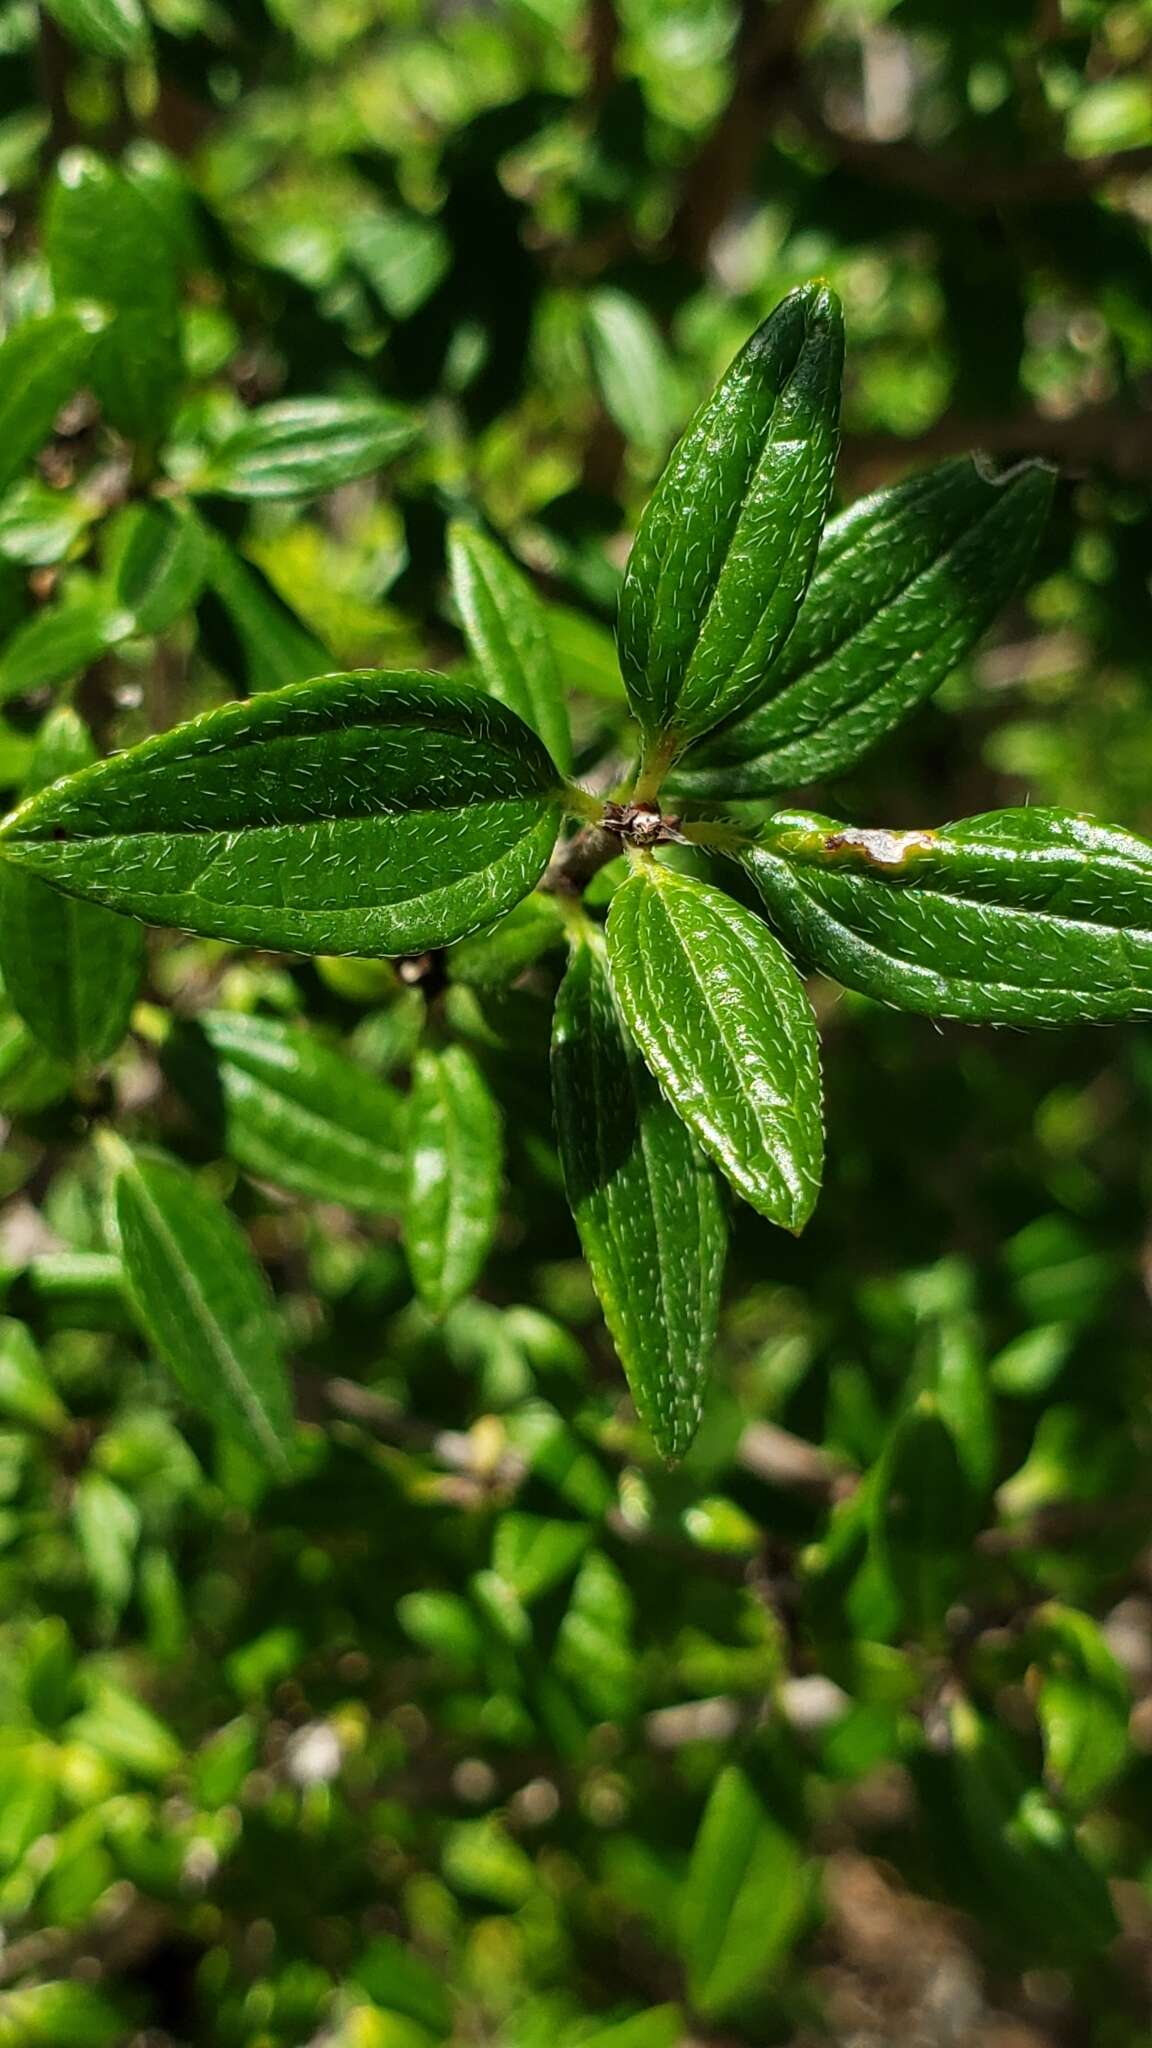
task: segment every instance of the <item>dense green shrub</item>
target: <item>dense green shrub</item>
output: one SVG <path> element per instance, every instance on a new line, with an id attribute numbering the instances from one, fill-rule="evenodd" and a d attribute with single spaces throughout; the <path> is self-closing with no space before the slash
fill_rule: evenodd
<path id="1" fill-rule="evenodd" d="M 0 1110 L 5 1120 L 0 1307 L 0 2044 L 398 2048 L 492 2040 L 522 2048 L 886 2040 L 1137 2048 L 1152 1991 L 1146 1103 L 1151 1089 L 1150 741 L 1152 12 L 1142 4 L 790 0 L 502 0 L 502 4 L 17 0 L 0 11 L 0 170 L 8 185 L 0 391 Z"/>

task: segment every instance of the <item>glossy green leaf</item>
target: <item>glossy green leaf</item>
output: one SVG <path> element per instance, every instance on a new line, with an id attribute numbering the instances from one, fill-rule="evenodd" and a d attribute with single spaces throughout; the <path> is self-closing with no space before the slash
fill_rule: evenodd
<path id="1" fill-rule="evenodd" d="M 628 1029 L 668 1099 L 745 1200 L 776 1223 L 798 1232 L 811 1214 L 820 1184 L 823 1147 L 818 1042 L 809 1000 L 787 956 L 759 919 L 720 891 L 646 859 L 613 897 L 607 929 L 612 983 Z"/>
<path id="2" fill-rule="evenodd" d="M 676 775 L 676 788 L 699 796 L 758 797 L 848 768 L 931 694 L 972 648 L 1023 580 L 1050 508 L 1054 475 L 1044 464 L 1028 464 L 996 479 L 969 458 L 962 458 L 860 501 L 828 526 L 797 622 L 773 670 L 773 698 L 714 737 Z"/>
<path id="3" fill-rule="evenodd" d="M 462 1045 L 455 1044 L 440 1050 L 425 1048 L 414 1057 L 408 1112 L 408 1145 L 403 1229 L 406 1251 L 417 1291 L 432 1311 L 442 1314 L 473 1287 L 491 1247 L 500 1213 L 502 1162 L 501 1117 L 478 1065 Z"/>
<path id="4" fill-rule="evenodd" d="M 486 691 L 511 708 L 539 733 L 556 763 L 565 771 L 571 764 L 571 748 L 561 680 L 544 609 L 528 579 L 490 538 L 478 529 L 457 520 L 450 528 L 448 546 L 453 592 L 474 661 Z"/>
<path id="5" fill-rule="evenodd" d="M 282 400 L 258 409 L 237 433 L 215 451 L 205 477 L 196 486 L 223 495 L 246 499 L 293 498 L 325 491 L 377 470 L 413 442 L 419 430 L 409 414 L 381 400 L 318 397 Z"/>
<path id="6" fill-rule="evenodd" d="M 136 621 L 111 593 L 95 586 L 33 615 L 13 632 L 0 655 L 0 701 L 38 691 L 80 675 L 112 649 L 132 636 Z"/>
<path id="7" fill-rule="evenodd" d="M 677 394 L 668 353 L 659 330 L 646 308 L 628 294 L 606 286 L 590 293 L 586 308 L 586 324 L 594 377 L 609 414 L 629 440 L 644 450 L 662 451 L 675 431 Z"/>
<path id="8" fill-rule="evenodd" d="M 182 380 L 179 334 L 181 279 L 171 240 L 153 208 L 121 171 L 88 149 L 74 148 L 60 158 L 48 197 L 44 236 L 53 285 L 58 298 L 95 300 L 113 316 L 93 351 L 87 375 L 109 422 L 131 438 L 151 446 L 160 438 L 169 421 Z"/>
<path id="9" fill-rule="evenodd" d="M 557 774 L 538 740 L 507 709 L 462 686 L 412 674 L 360 671 L 327 677 L 218 709 L 100 764 L 24 804 L 5 824 L 0 842 L 9 858 L 60 887 L 145 919 L 255 946 L 326 953 L 405 953 L 441 945 L 495 919 L 535 885 L 551 851 L 558 821 Z"/>
<path id="10" fill-rule="evenodd" d="M 36 876 L 7 865 L 0 869 L 0 967 L 8 998 L 38 1042 L 48 1052 L 69 1065 L 108 1058 L 126 1033 L 144 964 L 145 934 L 138 924 L 100 906 L 64 896 Z M 32 787 L 46 786 L 55 776 L 75 772 L 95 759 L 89 735 L 76 714 L 64 707 L 47 719 L 32 760 Z"/>
<path id="11" fill-rule="evenodd" d="M 0 345 L 0 489 L 5 489 L 49 436 L 58 411 L 84 382 L 97 338 L 106 323 L 106 315 L 91 303 L 61 309 L 23 321 Z"/>
<path id="12" fill-rule="evenodd" d="M 773 663 L 795 620 L 813 566 L 828 506 L 837 449 L 843 327 L 839 303 L 828 287 L 813 284 L 790 294 L 752 337 L 677 444 L 640 523 L 624 582 L 618 632 L 621 663 L 632 707 L 651 743 L 668 734 L 678 748 L 764 699 L 775 687 Z"/>
<path id="13" fill-rule="evenodd" d="M 1040 1952 L 1061 1967 L 1076 1959 L 1097 1960 L 1118 1929 L 1105 1876 L 1087 1857 L 1068 1818 L 1025 1771 L 1008 1736 L 963 1698 L 951 1708 L 952 1756 L 957 1823 L 963 1831 L 993 1902 L 1030 1956 Z"/>
<path id="14" fill-rule="evenodd" d="M 100 57 L 123 60 L 143 55 L 148 50 L 150 38 L 147 19 L 139 0 L 45 0 L 46 9 L 54 18 L 72 42 Z"/>
<path id="15" fill-rule="evenodd" d="M 1128 1729 L 1133 1697 L 1128 1680 L 1095 1619 L 1076 1608 L 1049 1601 L 1032 1616 L 1026 1638 L 1036 1684 L 1034 1698 L 1044 1741 L 1047 1773 L 1065 1802 L 1078 1811 L 1100 1799 L 1124 1769 L 1130 1758 Z"/>
<path id="16" fill-rule="evenodd" d="M 267 1283 L 238 1224 L 220 1200 L 183 1166 L 157 1152 L 131 1152 L 117 1139 L 105 1139 L 111 1174 L 113 1211 L 129 1296 L 146 1338 L 191 1405 L 277 1470 L 287 1468 L 293 1441 L 291 1395 Z"/>
<path id="17" fill-rule="evenodd" d="M 111 563 L 117 600 L 134 618 L 136 631 L 147 636 L 161 633 L 195 604 L 208 572 L 209 543 L 202 524 L 179 505 L 161 501 L 128 507 L 114 535 L 114 555 Z"/>
<path id="18" fill-rule="evenodd" d="M 403 1168 L 403 1101 L 397 1092 L 311 1033 L 270 1018 L 217 1010 L 176 1031 L 164 1049 L 165 1072 L 198 1113 L 201 1128 L 244 1170 L 291 1192 L 369 1212 L 395 1213 L 399 1207 Z"/>
<path id="19" fill-rule="evenodd" d="M 602 938 L 591 928 L 576 948 L 556 1002 L 552 1060 L 555 1118 L 567 1193 L 601 1306 L 640 1413 L 665 1459 L 682 1457 L 696 1431 L 715 1332 L 726 1245 L 725 1221 L 716 1181 L 684 1123 L 659 1091 L 622 1024 L 609 980 Z"/>
<path id="20" fill-rule="evenodd" d="M 237 684 L 250 693 L 276 689 L 317 676 L 332 664 L 330 654 L 304 626 L 256 566 L 240 557 L 229 542 L 204 521 L 200 530 L 207 543 L 207 585 L 224 616 L 226 646 L 222 655 L 208 633 L 208 653 Z"/>
<path id="21" fill-rule="evenodd" d="M 1152 1013 L 1152 843 L 1074 813 L 1038 808 L 987 813 L 934 831 L 894 832 L 856 828 L 805 812 L 777 812 L 744 859 L 777 930 L 798 953 L 844 985 L 901 1008 L 978 1022 L 1042 1025 L 1143 1015 Z"/>
<path id="22" fill-rule="evenodd" d="M 797 1936 L 808 1907 L 808 1887 L 801 1852 L 793 1837 L 771 1816 L 744 1771 L 731 1764 L 716 1778 L 696 1837 L 682 1904 L 681 1940 L 692 2007 L 705 2018 L 718 2019 L 734 2011 L 751 1992 L 766 1987 Z"/>

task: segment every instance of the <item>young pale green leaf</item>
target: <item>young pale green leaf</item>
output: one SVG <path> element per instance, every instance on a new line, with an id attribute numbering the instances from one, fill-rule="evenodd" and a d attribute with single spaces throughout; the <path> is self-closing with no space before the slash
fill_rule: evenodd
<path id="1" fill-rule="evenodd" d="M 607 929 L 612 983 L 629 1031 L 668 1099 L 743 1198 L 774 1222 L 798 1232 L 808 1220 L 819 1190 L 823 1148 L 818 1040 L 808 997 L 785 953 L 759 918 L 720 891 L 647 859 L 614 894 Z"/>
<path id="2" fill-rule="evenodd" d="M 111 593 L 95 586 L 33 616 L 15 630 L 0 655 L 0 701 L 19 697 L 80 675 L 100 657 L 132 636 L 137 625 L 134 618 Z"/>
<path id="3" fill-rule="evenodd" d="M 1027 464 L 999 478 L 987 475 L 971 458 L 962 458 L 860 501 L 828 526 L 799 617 L 773 671 L 772 699 L 718 733 L 676 775 L 676 788 L 697 796 L 756 797 L 839 772 L 850 766 L 931 694 L 971 649 L 1023 580 L 1049 511 L 1054 475 L 1043 463 Z"/>
<path id="4" fill-rule="evenodd" d="M 567 1193 L 602 1309 L 639 1411 L 664 1458 L 682 1457 L 696 1431 L 716 1324 L 726 1245 L 725 1219 L 714 1175 L 701 1156 L 686 1126 L 660 1092 L 625 1031 L 616 1006 L 599 933 L 591 928 L 575 949 L 556 1004 L 552 1059 L 555 1118 Z"/>
<path id="5" fill-rule="evenodd" d="M 743 859 L 776 927 L 795 950 L 844 985 L 898 1007 L 972 1021 L 1036 1026 L 1152 1014 L 1152 843 L 1073 813 L 1036 808 L 987 813 L 934 831 L 894 832 L 856 828 L 805 812 L 778 812 Z"/>
<path id="6" fill-rule="evenodd" d="M 256 566 L 240 557 L 230 543 L 205 521 L 199 527 L 207 546 L 207 581 L 210 597 L 218 602 L 224 628 L 222 636 L 211 632 L 211 620 L 205 633 L 212 660 L 248 694 L 276 689 L 317 676 L 331 664 L 328 651 L 310 634 Z M 224 647 L 215 644 L 223 637 Z"/>
<path id="7" fill-rule="evenodd" d="M 607 411 L 626 436 L 641 449 L 660 452 L 666 447 L 675 429 L 676 388 L 670 361 L 662 336 L 648 311 L 631 295 L 608 287 L 590 293 L 586 309 L 586 326 L 594 376 Z"/>
<path id="8" fill-rule="evenodd" d="M 332 954 L 410 953 L 445 944 L 498 917 L 535 885 L 553 847 L 558 815 L 557 773 L 536 736 L 503 706 L 466 687 L 414 674 L 354 670 L 225 706 L 85 771 L 22 805 L 0 829 L 0 848 L 10 860 L 65 890 L 150 921 L 251 945 Z"/>
<path id="9" fill-rule="evenodd" d="M 164 1049 L 164 1069 L 200 1117 L 202 1127 L 243 1170 L 294 1193 L 368 1212 L 396 1213 L 400 1202 L 403 1168 L 403 1098 L 394 1090 L 312 1034 L 269 1018 L 225 1011 L 203 1013 L 194 1024 L 177 1030 Z"/>
<path id="10" fill-rule="evenodd" d="M 47 203 L 44 238 L 54 289 L 59 298 L 95 300 L 113 316 L 92 352 L 88 376 L 109 422 L 128 436 L 148 446 L 159 440 L 169 422 L 182 380 L 179 329 L 181 278 L 171 239 L 151 204 L 122 172 L 88 149 L 74 148 L 60 158 Z"/>
<path id="11" fill-rule="evenodd" d="M 128 507 L 116 527 L 113 559 L 108 563 L 113 575 L 117 602 L 134 620 L 134 631 L 149 636 L 162 632 L 196 603 L 208 572 L 209 544 L 203 525 L 183 507 L 162 501 Z"/>
<path id="12" fill-rule="evenodd" d="M 71 40 L 81 48 L 103 58 L 123 60 L 141 56 L 147 52 L 150 40 L 148 22 L 139 0 L 45 0 L 45 7 Z"/>
<path id="13" fill-rule="evenodd" d="M 827 510 L 837 449 L 844 327 L 838 300 L 825 285 L 811 285 L 789 295 L 749 341 L 675 448 L 640 523 L 625 578 L 618 629 L 620 657 L 630 701 L 652 749 L 681 748 L 730 717 L 751 709 L 775 688 L 774 660 L 792 628 L 812 570 Z"/>
<path id="14" fill-rule="evenodd" d="M 66 560 L 101 513 L 96 500 L 51 488 L 37 477 L 28 477 L 11 487 L 0 502 L 0 554 L 8 563 L 19 563 L 29 567 L 53 566 Z"/>
<path id="15" fill-rule="evenodd" d="M 406 1187 L 403 1220 L 405 1247 L 418 1294 L 435 1313 L 442 1314 L 472 1288 L 484 1264 L 498 1223 L 501 1196 L 502 1140 L 500 1114 L 478 1065 L 462 1045 L 454 1044 L 442 1050 L 422 1049 L 414 1058 L 408 1112 Z"/>
<path id="16" fill-rule="evenodd" d="M 126 1033 L 144 962 L 145 936 L 141 926 L 102 907 L 65 897 L 34 875 L 9 867 L 0 869 L 0 968 L 9 1000 L 43 1049 L 69 1065 L 108 1058 Z M 65 707 L 51 714 L 38 738 L 29 780 L 34 790 L 48 785 L 56 777 L 75 772 L 93 762 L 95 749 L 78 715 Z"/>
<path id="17" fill-rule="evenodd" d="M 1118 1929 L 1105 1875 L 1087 1858 L 1069 1819 L 1023 1768 L 1007 1735 L 961 1697 L 951 1709 L 952 1763 L 956 1817 L 996 1906 L 1032 1956 L 1039 1952 L 1065 1968 L 1072 1959 L 1097 1962 Z"/>
<path id="18" fill-rule="evenodd" d="M 238 1224 L 224 1205 L 185 1168 L 159 1153 L 131 1152 L 119 1139 L 105 1139 L 112 1176 L 113 1211 L 128 1292 L 144 1334 L 191 1404 L 226 1432 L 241 1439 L 267 1466 L 286 1470 L 294 1436 L 289 1384 L 267 1285 Z"/>
<path id="19" fill-rule="evenodd" d="M 808 1908 L 810 1894 L 799 1844 L 770 1815 L 744 1771 L 730 1764 L 716 1778 L 696 1837 L 682 1903 L 681 1944 L 693 2009 L 709 2020 L 725 2017 L 756 1989 L 766 1985 L 795 1940 Z"/>
<path id="20" fill-rule="evenodd" d="M 566 771 L 571 765 L 571 746 L 561 680 L 543 607 L 529 581 L 496 544 L 476 528 L 458 520 L 449 527 L 448 550 L 453 592 L 470 648 L 485 689 L 516 712 L 539 733 L 557 764 Z"/>
<path id="21" fill-rule="evenodd" d="M 1080 1811 L 1104 1795 L 1131 1758 L 1128 1731 L 1132 1700 L 1129 1682 L 1094 1618 L 1078 1609 L 1053 1601 L 1038 1609 L 1029 1623 L 1026 1642 L 1034 1679 L 1036 1710 L 1044 1740 L 1047 1773 L 1066 1803 Z"/>
<path id="22" fill-rule="evenodd" d="M 15 1421 L 24 1428 L 56 1432 L 68 1425 L 67 1411 L 50 1377 L 31 1333 L 24 1323 L 5 1315 L 0 1317 L 0 1414 L 6 1422 Z"/>
<path id="23" fill-rule="evenodd" d="M 64 306 L 57 311 L 24 321 L 0 346 L 0 490 L 4 490 L 51 433 L 56 414 L 83 382 L 97 338 L 106 323 L 106 315 L 94 305 Z"/>
<path id="24" fill-rule="evenodd" d="M 274 499 L 298 497 L 326 491 L 378 469 L 413 442 L 419 430 L 411 416 L 395 406 L 376 399 L 315 398 L 286 399 L 260 408 L 213 456 L 209 468 L 197 488 L 242 499 Z"/>

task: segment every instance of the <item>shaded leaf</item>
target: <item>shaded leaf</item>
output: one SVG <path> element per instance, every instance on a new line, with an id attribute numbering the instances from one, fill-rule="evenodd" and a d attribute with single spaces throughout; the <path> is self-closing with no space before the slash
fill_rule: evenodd
<path id="1" fill-rule="evenodd" d="M 62 308 L 23 322 L 0 344 L 0 489 L 5 489 L 50 434 L 58 411 L 84 381 L 98 334 L 107 323 L 105 314 L 94 304 Z"/>
<path id="2" fill-rule="evenodd" d="M 376 399 L 316 398 L 285 399 L 258 409 L 240 429 L 213 454 L 208 472 L 194 487 L 244 499 L 292 498 L 327 491 L 378 469 L 413 442 L 419 430 L 411 417 L 399 408 Z"/>
<path id="3" fill-rule="evenodd" d="M 191 1404 L 228 1434 L 240 1437 L 265 1465 L 285 1471 L 294 1441 L 289 1386 L 267 1284 L 235 1219 L 189 1171 L 160 1153 L 134 1152 L 109 1135 L 104 1141 L 112 1178 L 113 1211 L 129 1296 L 143 1332 Z"/>
<path id="4" fill-rule="evenodd" d="M 462 1045 L 451 1045 L 441 1050 L 423 1048 L 414 1056 L 409 1104 L 404 1239 L 413 1278 L 421 1298 L 437 1313 L 442 1313 L 473 1287 L 492 1244 L 500 1209 L 502 1160 L 501 1117 L 477 1063 Z"/>
<path id="5" fill-rule="evenodd" d="M 649 1074 L 617 1012 L 600 935 L 590 927 L 574 951 L 557 1000 L 552 1058 L 555 1117 L 567 1192 L 601 1305 L 640 1414 L 665 1458 L 681 1457 L 696 1431 L 717 1318 L 726 1244 L 725 1222 L 717 1184 L 688 1130 Z"/>
<path id="6" fill-rule="evenodd" d="M 794 1838 L 771 1818 L 744 1771 L 730 1764 L 716 1779 L 696 1838 L 682 1904 L 681 1939 L 692 2007 L 706 2018 L 720 2018 L 737 2008 L 750 1993 L 766 1984 L 790 1948 L 807 1911 L 808 1891 L 802 1857 Z"/>
<path id="7" fill-rule="evenodd" d="M 448 547 L 453 591 L 473 658 L 486 691 L 514 710 L 539 733 L 559 767 L 566 770 L 571 765 L 571 748 L 561 680 L 544 609 L 528 579 L 490 538 L 478 529 L 458 521 L 450 527 Z"/>

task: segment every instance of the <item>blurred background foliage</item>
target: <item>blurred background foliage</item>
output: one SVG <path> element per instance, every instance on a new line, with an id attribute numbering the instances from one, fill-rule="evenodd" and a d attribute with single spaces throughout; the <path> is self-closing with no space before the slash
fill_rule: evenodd
<path id="1" fill-rule="evenodd" d="M 987 2048 L 1138 2048 L 1152 2003 L 1152 1627 L 1149 1358 L 1152 1055 L 1142 1027 L 1023 1036 L 932 1025 L 814 986 L 828 1047 L 830 1166 L 819 1214 L 799 1245 L 740 1210 L 712 1406 L 685 1466 L 666 1474 L 631 1415 L 560 1195 L 545 1076 L 552 956 L 508 986 L 484 956 L 413 986 L 384 963 L 300 963 L 156 937 L 134 1035 L 103 1068 L 75 1073 L 0 1012 L 3 1225 L 0 1371 L 0 2044 L 60 2048 L 422 2048 L 445 2041 L 545 2048 L 944 2043 Z M 443 558 L 446 521 L 479 514 L 538 581 L 574 695 L 578 773 L 614 746 L 622 715 L 610 624 L 634 520 L 683 419 L 784 290 L 820 272 L 843 294 L 850 329 L 841 500 L 958 450 L 1052 457 L 1062 475 L 1033 584 L 993 640 L 888 747 L 818 799 L 837 815 L 914 827 L 1007 802 L 1067 803 L 1152 833 L 1152 4 L 1143 0 L 629 0 L 5 0 L 0 7 L 0 147 L 5 321 L 15 331 L 51 303 L 39 222 L 53 163 L 75 143 L 102 150 L 143 196 L 139 277 L 179 270 L 178 379 L 161 471 L 80 393 L 0 500 L 0 779 L 19 790 L 50 703 L 68 698 L 107 748 L 230 696 L 342 665 L 461 665 Z M 414 1300 L 394 1216 L 346 1207 L 207 1117 L 160 1037 L 165 1009 L 241 1013 L 309 1031 L 375 1076 L 403 1076 L 430 1007 L 472 1049 L 505 1109 L 507 1203 L 480 1289 L 437 1322 Z M 125 1316 L 88 1134 L 111 1105 L 131 1133 L 163 1140 L 241 1220 L 273 1284 L 302 1417 L 299 1467 L 279 1485 L 183 1410 Z M 406 407 L 420 432 L 381 469 L 321 496 L 230 496 L 212 465 L 252 405 L 318 395 Z M 199 494 L 202 541 L 179 604 L 124 607 L 139 484 Z"/>

